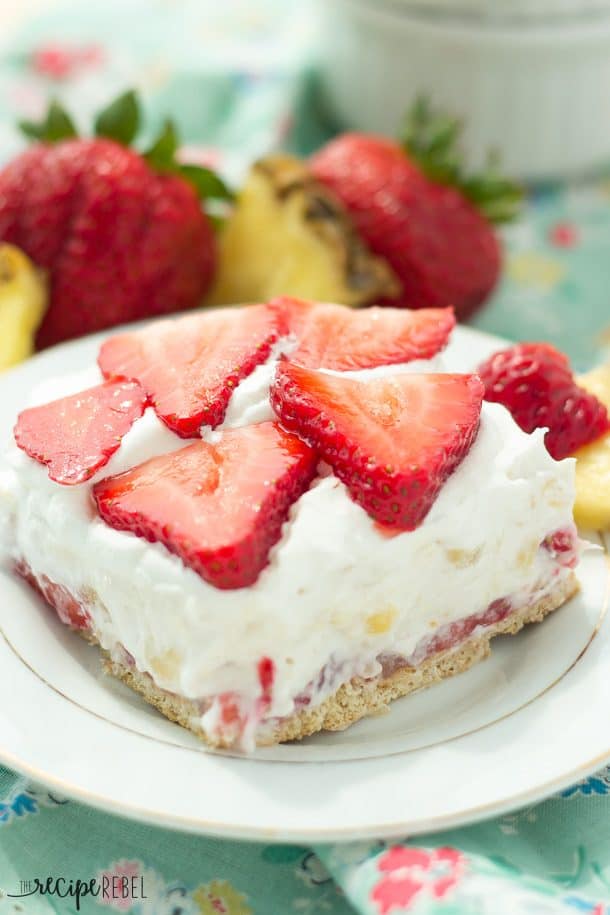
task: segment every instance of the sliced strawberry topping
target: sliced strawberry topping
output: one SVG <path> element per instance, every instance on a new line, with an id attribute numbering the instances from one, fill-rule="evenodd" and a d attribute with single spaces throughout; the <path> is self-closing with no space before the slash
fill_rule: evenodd
<path id="1" fill-rule="evenodd" d="M 150 397 L 160 419 L 181 437 L 196 437 L 202 425 L 216 426 L 222 423 L 230 397 L 237 384 L 268 358 L 272 346 L 282 332 L 282 317 L 278 312 L 261 304 L 242 309 L 227 309 L 188 316 L 155 324 L 142 330 L 111 337 L 102 346 L 98 361 L 104 376 L 108 378 L 126 378 L 138 380 Z"/>
<path id="2" fill-rule="evenodd" d="M 376 521 L 407 530 L 415 529 L 427 514 L 444 482 L 466 455 L 477 433 L 483 393 L 482 383 L 477 375 L 401 374 L 364 381 L 317 372 L 294 364 L 285 359 L 280 362 L 271 394 L 272 405 L 286 428 L 296 432 L 316 448 L 348 488 L 352 496 Z"/>
<path id="3" fill-rule="evenodd" d="M 93 490 L 101 517 L 113 528 L 129 531 L 152 542 L 161 542 L 212 585 L 223 589 L 241 588 L 253 584 L 267 563 L 270 548 L 277 542 L 291 505 L 308 486 L 315 472 L 317 459 L 314 451 L 303 442 L 270 421 L 223 432 L 215 444 L 199 441 L 176 452 L 154 458 L 122 474 L 100 481 Z"/>
<path id="4" fill-rule="evenodd" d="M 102 384 L 74 395 L 22 411 L 13 430 L 17 445 L 31 457 L 48 467 L 49 478 L 61 484 L 70 485 L 82 483 L 90 478 L 106 464 L 119 447 L 122 439 L 136 420 L 141 417 L 147 403 L 146 395 L 138 383 L 122 381 Z"/>
<path id="5" fill-rule="evenodd" d="M 323 368 L 335 370 L 354 370 L 407 362 L 417 359 L 429 359 L 438 353 L 447 343 L 455 322 L 452 308 L 435 308 L 415 310 L 374 307 L 356 310 L 340 305 L 311 303 L 285 297 L 273 301 L 270 305 L 281 312 L 291 331 L 299 340 L 298 348 L 291 355 L 291 361 L 310 368 Z"/>

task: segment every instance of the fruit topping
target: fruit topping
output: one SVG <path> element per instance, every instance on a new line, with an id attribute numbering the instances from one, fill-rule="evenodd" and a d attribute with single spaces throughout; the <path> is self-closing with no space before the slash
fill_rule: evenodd
<path id="1" fill-rule="evenodd" d="M 375 307 L 357 310 L 334 304 L 311 303 L 285 297 L 274 300 L 270 305 L 284 312 L 289 328 L 299 341 L 298 348 L 290 356 L 290 360 L 306 367 L 336 370 L 355 370 L 432 358 L 446 345 L 455 323 L 452 309 L 427 309 L 415 310 Z"/>
<path id="2" fill-rule="evenodd" d="M 283 330 L 281 314 L 263 305 L 256 305 L 243 309 L 229 309 L 199 313 L 152 325 L 141 330 L 110 337 L 101 347 L 98 361 L 105 378 L 136 379 L 147 392 L 158 416 L 168 427 L 182 437 L 197 437 L 202 425 L 216 426 L 222 423 L 231 396 L 238 383 L 269 357 L 273 343 L 277 341 Z"/>
<path id="3" fill-rule="evenodd" d="M 271 422 L 221 432 L 214 443 L 199 441 L 172 453 L 154 458 L 124 473 L 97 482 L 93 493 L 101 516 L 110 526 L 162 544 L 213 586 L 223 589 L 235 589 L 252 585 L 268 562 L 270 549 L 279 539 L 291 505 L 306 489 L 314 476 L 317 460 L 315 452 L 298 438 Z M 263 693 L 271 688 L 272 675 L 266 667 L 259 671 Z"/>
<path id="4" fill-rule="evenodd" d="M 284 359 L 280 362 L 271 393 L 272 405 L 286 428 L 297 433 L 312 445 L 346 485 L 352 497 L 378 522 L 405 530 L 413 530 L 423 521 L 444 483 L 468 452 L 478 430 L 483 388 L 477 375 L 427 374 L 401 374 L 363 381 L 310 370 Z"/>
<path id="5" fill-rule="evenodd" d="M 49 477 L 57 483 L 71 485 L 83 483 L 106 465 L 135 421 L 141 417 L 147 404 L 146 395 L 137 382 L 106 382 L 106 383 L 44 405 L 30 408 L 19 414 L 14 432 L 17 445 L 39 463 L 47 465 Z"/>

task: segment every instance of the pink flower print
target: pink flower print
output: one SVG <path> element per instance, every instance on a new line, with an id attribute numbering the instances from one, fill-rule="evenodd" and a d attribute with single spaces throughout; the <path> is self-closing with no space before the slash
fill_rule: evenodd
<path id="1" fill-rule="evenodd" d="M 78 48 L 65 46 L 57 44 L 47 44 L 39 47 L 33 51 L 30 61 L 31 67 L 37 74 L 52 80 L 60 81 L 72 77 L 80 70 L 99 65 L 103 61 L 104 55 L 102 49 L 96 45 L 91 45 Z"/>
<path id="2" fill-rule="evenodd" d="M 234 888 L 228 881 L 216 879 L 205 885 L 201 885 L 193 892 L 192 897 L 201 915 L 254 915 L 247 904 L 246 897 Z"/>
<path id="3" fill-rule="evenodd" d="M 464 856 L 455 849 L 445 847 L 429 852 L 423 849 L 395 845 L 382 855 L 377 864 L 377 868 L 384 875 L 371 890 L 370 899 L 376 904 L 379 915 L 385 915 L 394 909 L 406 911 L 418 896 L 427 895 L 435 899 L 442 899 L 459 882 L 464 870 Z"/>
<path id="4" fill-rule="evenodd" d="M 131 893 L 132 881 L 137 880 L 141 877 L 141 866 L 139 861 L 129 861 L 123 859 L 111 864 L 108 869 L 99 873 L 97 878 L 100 888 L 100 894 L 97 899 L 97 903 L 119 911 L 127 911 L 132 907 L 135 901 Z"/>
<path id="5" fill-rule="evenodd" d="M 578 228 L 573 224 L 569 222 L 557 222 L 549 231 L 549 239 L 556 247 L 565 248 L 570 248 L 575 246 L 579 240 Z"/>

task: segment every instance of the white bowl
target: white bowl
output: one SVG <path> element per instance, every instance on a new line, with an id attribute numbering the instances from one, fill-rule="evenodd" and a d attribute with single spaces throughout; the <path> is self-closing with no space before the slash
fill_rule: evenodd
<path id="1" fill-rule="evenodd" d="M 481 164 L 489 147 L 500 150 L 505 171 L 525 179 L 568 177 L 588 172 L 610 162 L 610 2 L 604 0 L 407 0 L 320 0 L 320 66 L 327 103 L 344 127 L 396 135 L 405 111 L 418 93 L 426 93 L 431 100 L 465 119 L 464 143 L 467 160 L 474 167 Z"/>

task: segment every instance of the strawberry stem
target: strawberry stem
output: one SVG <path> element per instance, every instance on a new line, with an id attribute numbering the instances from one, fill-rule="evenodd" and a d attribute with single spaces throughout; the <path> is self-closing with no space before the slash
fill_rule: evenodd
<path id="1" fill-rule="evenodd" d="M 144 153 L 144 157 L 150 166 L 157 171 L 172 171 L 175 167 L 175 155 L 178 149 L 179 143 L 177 132 L 174 124 L 169 118 L 165 122 L 161 132 L 149 150 Z"/>
<path id="2" fill-rule="evenodd" d="M 172 120 L 166 119 L 159 135 L 148 150 L 140 154 L 155 172 L 177 175 L 191 185 L 201 200 L 226 202 L 232 200 L 234 195 L 221 178 L 208 168 L 192 164 L 183 164 L 176 158 L 180 143 L 178 133 Z M 112 140 L 122 145 L 131 146 L 136 138 L 141 126 L 141 114 L 139 101 L 134 90 L 127 90 L 97 115 L 94 124 L 94 135 Z M 71 118 L 56 100 L 52 100 L 46 116 L 42 122 L 22 121 L 19 126 L 23 133 L 31 139 L 52 143 L 79 136 Z M 216 220 L 223 215 L 212 208 Z"/>
<path id="3" fill-rule="evenodd" d="M 114 140 L 122 145 L 129 146 L 135 138 L 140 127 L 140 107 L 134 90 L 128 90 L 120 96 L 98 114 L 94 122 L 95 135 L 104 137 Z"/>
<path id="4" fill-rule="evenodd" d="M 76 137 L 77 133 L 74 123 L 68 114 L 56 100 L 52 98 L 45 118 L 39 123 L 27 120 L 20 121 L 18 125 L 20 129 L 27 137 L 38 141 L 51 143 Z"/>
<path id="5" fill-rule="evenodd" d="M 182 164 L 177 166 L 177 172 L 182 178 L 190 183 L 195 189 L 201 198 L 230 201 L 234 199 L 234 195 L 224 182 L 215 172 L 208 168 L 202 166 L 187 164 Z"/>
<path id="6" fill-rule="evenodd" d="M 427 97 L 419 96 L 407 114 L 400 140 L 408 155 L 415 160 L 423 172 L 431 181 L 456 187 L 477 207 L 490 222 L 499 223 L 514 219 L 519 213 L 524 193 L 519 185 L 501 174 L 497 154 L 490 150 L 485 168 L 479 173 L 468 175 L 463 168 L 459 146 L 463 129 L 462 122 L 434 108 Z"/>

